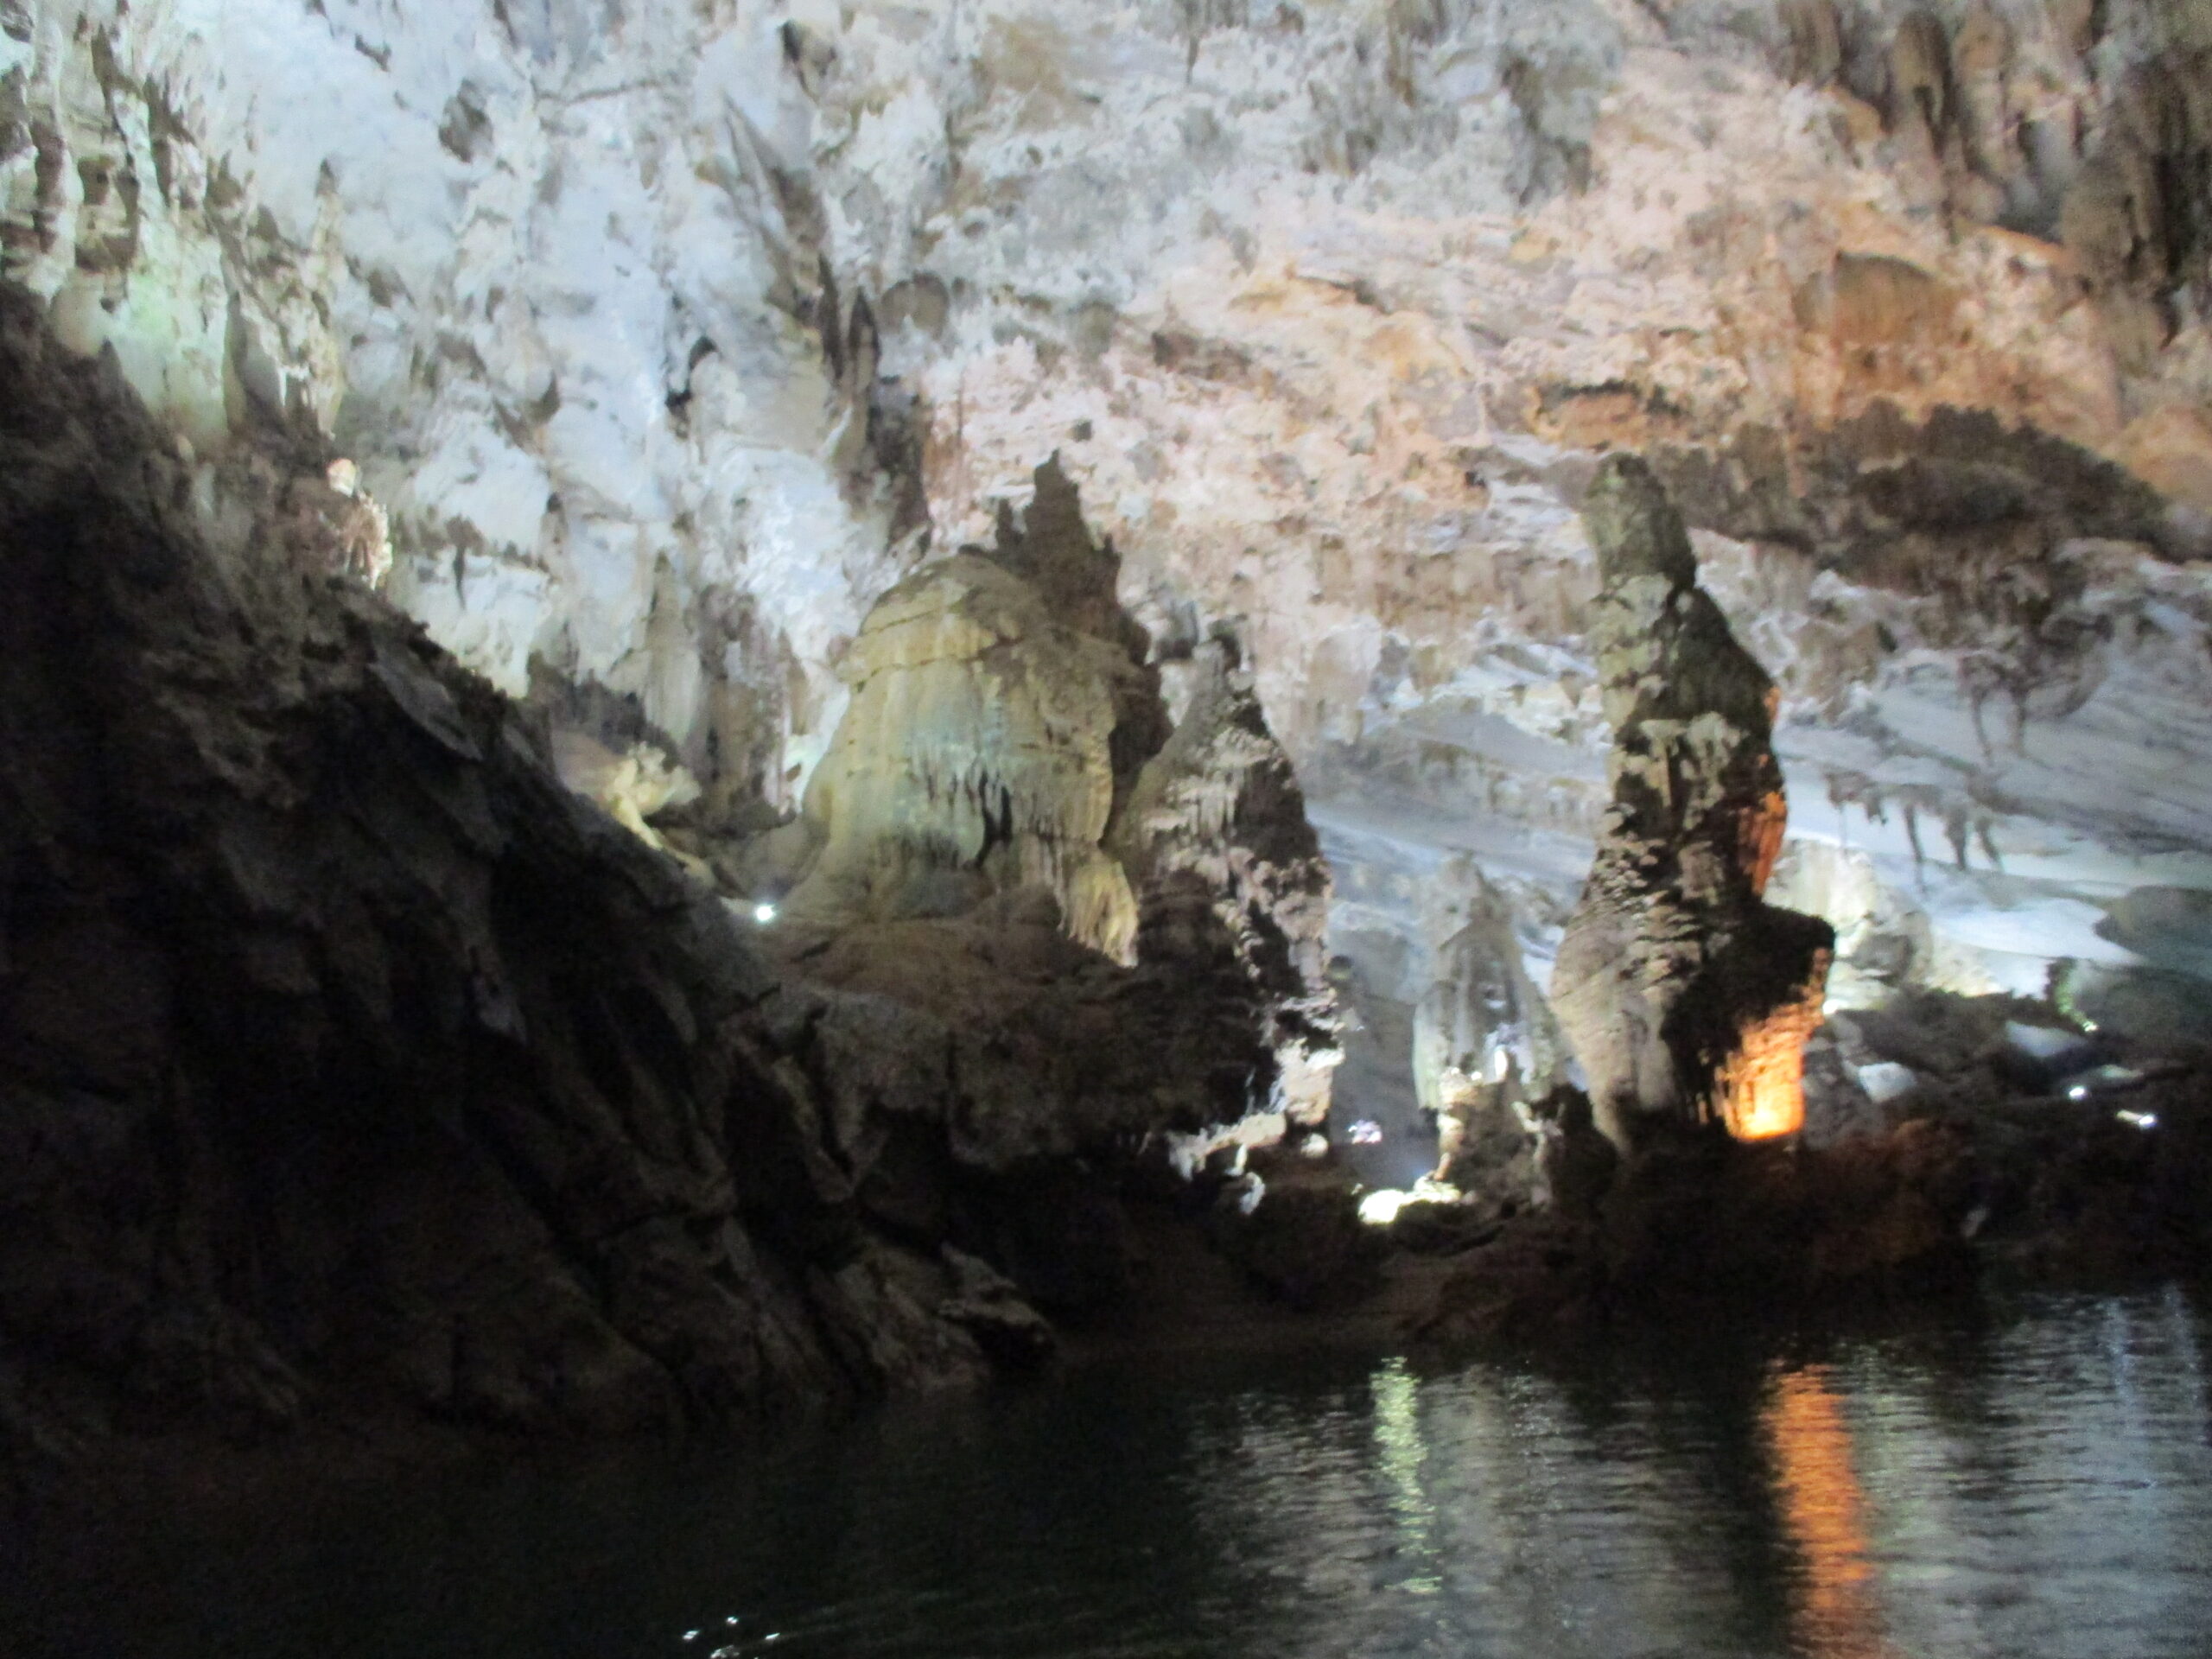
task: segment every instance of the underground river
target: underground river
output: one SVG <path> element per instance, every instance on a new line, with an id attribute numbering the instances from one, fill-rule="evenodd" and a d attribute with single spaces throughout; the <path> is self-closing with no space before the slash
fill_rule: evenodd
<path id="1" fill-rule="evenodd" d="M 1399 1357 L 1211 1358 L 1168 1369 L 1096 1364 L 1042 1386 L 910 1402 L 787 1435 L 764 1450 L 635 1448 L 514 1467 L 327 1484 L 294 1505 L 253 1504 L 251 1522 L 133 1508 L 54 1548 L 35 1526 L 10 1539 L 0 1591 L 10 1653 L 243 1659 L 651 1659 L 908 1656 L 914 1659 L 1136 1659 L 1140 1656 L 1792 1656 L 1796 1659 L 2151 1659 L 2201 1654 L 2212 1624 L 2212 1409 L 2206 1390 L 2207 1306 L 2184 1291 L 1989 1298 L 1854 1321 L 1821 1334 L 1702 1333 L 1697 1355 L 1648 1349 L 1421 1365 Z"/>

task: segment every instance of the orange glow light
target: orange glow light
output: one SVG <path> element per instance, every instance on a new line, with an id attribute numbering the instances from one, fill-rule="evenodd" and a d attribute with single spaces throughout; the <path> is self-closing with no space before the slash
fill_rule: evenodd
<path id="1" fill-rule="evenodd" d="M 1837 1398 L 1816 1367 L 1778 1375 L 1762 1413 L 1782 1520 L 1802 1566 L 1802 1579 L 1792 1599 L 1792 1649 L 1806 1659 L 1894 1659 L 1895 1651 L 1884 1637 L 1865 1529 L 1866 1499 L 1853 1469 L 1850 1435 Z"/>
<path id="2" fill-rule="evenodd" d="M 1802 1084 L 1804 1046 L 1822 1022 L 1827 955 L 1819 954 L 1811 975 L 1795 997 L 1742 1031 L 1735 1051 L 1715 1071 L 1713 1090 L 1714 1107 L 1732 1135 L 1741 1141 L 1765 1140 L 1794 1134 L 1802 1128 L 1804 1117 Z"/>

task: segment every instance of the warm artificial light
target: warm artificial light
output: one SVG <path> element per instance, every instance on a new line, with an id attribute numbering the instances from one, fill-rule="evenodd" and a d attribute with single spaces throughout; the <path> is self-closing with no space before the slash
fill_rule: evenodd
<path id="1" fill-rule="evenodd" d="M 1817 1004 L 1785 1006 L 1744 1033 L 1738 1051 L 1716 1075 L 1716 1103 L 1719 1115 L 1732 1137 L 1745 1141 L 1768 1140 L 1796 1134 L 1803 1125 L 1802 1057 L 1805 1041 L 1818 1021 Z"/>

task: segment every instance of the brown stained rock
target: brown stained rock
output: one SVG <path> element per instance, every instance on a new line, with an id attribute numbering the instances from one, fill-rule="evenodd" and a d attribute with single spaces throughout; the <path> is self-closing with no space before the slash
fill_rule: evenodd
<path id="1" fill-rule="evenodd" d="M 2062 207 L 2060 233 L 2079 262 L 2082 279 L 2104 306 L 2122 368 L 2143 373 L 2183 321 L 2181 296 L 2202 285 L 2212 264 L 2212 50 L 2170 51 L 2136 66 L 2120 85 L 2100 142 L 2091 149 Z"/>
<path id="2" fill-rule="evenodd" d="M 1840 74 L 1846 56 L 1842 27 L 1834 0 L 1783 0 L 1779 9 L 1785 38 L 1779 68 L 1792 81 L 1817 87 L 1830 85 Z"/>
<path id="3" fill-rule="evenodd" d="M 1560 951 L 1553 986 L 1553 1007 L 1583 1067 L 1600 1130 L 1625 1151 L 1649 1125 L 1719 1122 L 1745 1140 L 1793 1132 L 1800 1125 L 1802 1044 L 1817 1021 L 1834 936 L 1827 924 L 1762 903 L 1786 821 L 1781 773 L 1770 745 L 1773 685 L 1696 582 L 1696 562 L 1681 519 L 1648 467 L 1636 457 L 1615 454 L 1602 464 L 1582 509 L 1601 575 L 1589 635 L 1615 740 L 1608 766 L 1613 797 L 1596 860 Z"/>
<path id="4" fill-rule="evenodd" d="M 1955 127 L 1956 113 L 1949 40 L 1941 21 L 1928 10 L 1916 10 L 1901 19 L 1889 53 L 1888 116 L 1893 128 L 1918 130 L 1932 150 L 1940 151 Z"/>

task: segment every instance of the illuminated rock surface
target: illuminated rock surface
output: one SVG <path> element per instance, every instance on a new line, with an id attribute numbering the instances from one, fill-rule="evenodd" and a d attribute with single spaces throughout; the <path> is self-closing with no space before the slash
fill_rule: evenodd
<path id="1" fill-rule="evenodd" d="M 876 603 L 840 667 L 853 695 L 807 795 L 806 817 L 823 845 L 786 909 L 796 918 L 915 915 L 992 893 L 1038 886 L 1054 895 L 1071 937 L 1122 963 L 1133 957 L 1138 912 L 1126 870 L 1104 848 L 1118 808 L 1166 734 L 1156 672 L 1143 663 L 1145 639 L 1119 608 L 1112 551 L 1090 543 L 1072 487 L 1050 463 L 1039 470 L 1038 498 L 1019 527 L 1008 514 L 991 550 L 977 548 L 925 567 Z"/>
<path id="2" fill-rule="evenodd" d="M 1232 1131 L 1246 1141 L 1322 1126 L 1337 1053 L 1335 998 L 1325 978 L 1328 878 L 1296 779 L 1224 635 L 1153 664 L 1146 636 L 1115 596 L 1116 555 L 1088 535 L 1075 490 L 1048 461 L 1027 513 L 1002 515 L 994 543 L 928 564 L 877 602 L 842 664 L 855 692 L 807 793 L 802 877 L 781 902 L 776 938 L 804 972 L 936 1010 L 957 1034 L 962 1077 L 995 1077 L 1030 1152 L 1069 1149 L 1109 1125 L 1123 1133 Z M 1171 720 L 1162 677 L 1173 677 L 1182 716 Z M 989 1058 L 995 1048 L 1022 1056 L 1013 1066 Z"/>
<path id="3" fill-rule="evenodd" d="M 1817 1025 L 1834 934 L 1827 923 L 1763 903 L 1788 814 L 1770 735 L 1774 686 L 1697 582 L 1697 564 L 1679 517 L 1648 468 L 1634 457 L 1613 456 L 1602 464 L 1582 508 L 1600 570 L 1589 630 L 1614 743 L 1608 761 L 1614 798 L 1580 905 L 1567 926 L 1554 976 L 1554 1004 L 1582 1068 L 1599 1129 L 1624 1150 L 1652 1123 L 1720 1123 L 1740 1140 L 1796 1133 L 1804 1119 L 1800 1084 L 1803 1045 Z"/>
<path id="4" fill-rule="evenodd" d="M 1807 848 L 1857 861 L 1851 890 L 1924 938 L 1904 968 L 1853 960 L 1868 911 L 1823 911 L 1846 938 L 1840 976 L 2038 995 L 2054 962 L 2126 974 L 2144 962 L 2098 931 L 2103 905 L 2139 885 L 2209 887 L 2204 554 L 2212 533 L 2212 339 L 2203 316 L 2206 14 L 2178 0 L 2107 6 L 2007 0 L 1372 4 L 719 4 L 607 10 L 574 0 L 492 5 L 17 0 L 4 10 L 6 264 L 80 346 L 112 343 L 130 379 L 208 461 L 228 445 L 333 441 L 391 517 L 394 599 L 509 692 L 549 679 L 631 699 L 665 760 L 697 778 L 707 814 L 797 809 L 849 696 L 841 659 L 873 604 L 937 548 L 979 540 L 1053 451 L 1123 556 L 1119 594 L 1160 643 L 1231 624 L 1266 717 L 1303 778 L 1343 892 L 1365 892 L 1338 944 L 1376 986 L 1410 971 L 1395 1020 L 1427 994 L 1425 893 L 1454 853 L 1477 856 L 1541 988 L 1609 798 L 1587 615 L 1596 576 L 1572 507 L 1599 450 L 1645 450 L 1699 537 L 1707 587 L 1783 691 L 1776 738 Z"/>

